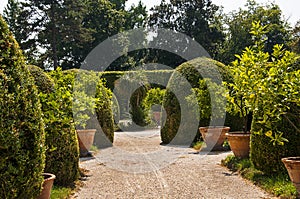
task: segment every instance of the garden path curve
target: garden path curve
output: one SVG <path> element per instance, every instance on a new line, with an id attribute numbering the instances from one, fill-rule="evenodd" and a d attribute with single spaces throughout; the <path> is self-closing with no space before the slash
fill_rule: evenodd
<path id="1" fill-rule="evenodd" d="M 72 198 L 81 199 L 107 199 L 154 198 L 190 198 L 221 199 L 274 198 L 259 188 L 253 185 L 220 165 L 221 160 L 232 152 L 212 152 L 208 154 L 200 153 L 196 153 L 195 149 L 187 148 L 173 147 L 160 145 L 159 128 L 153 130 L 134 132 L 116 132 L 114 146 L 106 149 L 101 149 L 96 155 L 94 159 L 81 159 L 80 166 L 85 169 L 89 170 L 89 176 L 80 189 Z"/>

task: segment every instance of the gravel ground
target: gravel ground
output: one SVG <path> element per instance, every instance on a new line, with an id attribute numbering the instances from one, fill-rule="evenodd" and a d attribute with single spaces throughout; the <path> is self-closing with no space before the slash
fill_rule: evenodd
<path id="1" fill-rule="evenodd" d="M 160 142 L 159 129 L 139 132 L 119 132 L 115 133 L 115 138 L 114 147 L 100 150 L 94 158 L 86 159 L 81 160 L 80 166 L 88 170 L 90 176 L 84 182 L 84 186 L 72 197 L 80 199 L 103 199 L 107 198 L 112 199 L 116 198 L 120 199 L 137 198 L 178 198 L 239 199 L 274 198 L 259 188 L 253 185 L 220 165 L 221 160 L 231 153 L 227 152 L 196 153 L 193 149 L 181 147 L 161 146 Z"/>

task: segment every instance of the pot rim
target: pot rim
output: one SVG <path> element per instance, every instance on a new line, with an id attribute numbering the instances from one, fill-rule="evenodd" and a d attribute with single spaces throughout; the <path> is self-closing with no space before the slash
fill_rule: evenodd
<path id="1" fill-rule="evenodd" d="M 246 133 L 242 131 L 233 131 L 235 132 L 230 132 L 226 133 L 227 135 L 232 136 L 236 135 L 237 136 L 247 136 L 251 135 L 251 132 L 246 132 Z"/>
<path id="2" fill-rule="evenodd" d="M 77 133 L 78 131 L 83 132 L 95 132 L 98 130 L 96 129 L 76 129 Z"/>
<path id="3" fill-rule="evenodd" d="M 56 179 L 56 176 L 54 174 L 48 173 L 42 173 L 42 174 L 44 177 L 44 181 L 47 181 Z"/>
<path id="4" fill-rule="evenodd" d="M 230 127 L 226 126 L 206 126 L 204 127 L 199 127 L 199 129 L 214 129 L 218 128 L 225 129 L 230 129 Z"/>
<path id="5" fill-rule="evenodd" d="M 300 156 L 296 156 L 294 157 L 287 157 L 280 159 L 284 162 L 299 162 L 300 164 Z"/>

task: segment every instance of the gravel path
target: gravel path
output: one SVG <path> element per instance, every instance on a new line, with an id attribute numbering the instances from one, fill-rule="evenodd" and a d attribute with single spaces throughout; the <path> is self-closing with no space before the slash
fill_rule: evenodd
<path id="1" fill-rule="evenodd" d="M 221 160 L 231 153 L 229 152 L 196 153 L 193 149 L 188 148 L 164 146 L 159 145 L 160 141 L 159 130 L 150 130 L 141 132 L 119 132 L 115 133 L 115 138 L 114 147 L 105 149 L 101 149 L 94 159 L 86 159 L 81 161 L 80 166 L 89 170 L 90 177 L 84 182 L 84 186 L 72 197 L 82 199 L 103 199 L 107 198 L 111 199 L 118 198 L 123 199 L 138 198 L 178 198 L 239 199 L 274 198 L 257 187 L 254 186 L 240 177 L 235 173 L 229 171 L 220 165 Z"/>

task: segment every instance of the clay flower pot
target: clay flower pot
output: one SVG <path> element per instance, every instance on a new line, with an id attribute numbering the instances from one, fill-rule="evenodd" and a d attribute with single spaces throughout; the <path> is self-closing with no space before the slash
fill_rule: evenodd
<path id="1" fill-rule="evenodd" d="M 199 129 L 202 136 L 207 146 L 207 148 L 212 150 L 213 151 L 223 150 L 223 146 L 222 146 L 224 142 L 226 137 L 226 133 L 229 132 L 230 128 L 231 127 L 218 126 L 214 127 L 210 126 L 211 127 L 200 127 Z"/>
<path id="2" fill-rule="evenodd" d="M 282 162 L 283 162 L 287 170 L 291 180 L 296 188 L 298 194 L 298 198 L 300 198 L 300 156 L 298 157 L 292 157 L 282 158 Z"/>
<path id="3" fill-rule="evenodd" d="M 153 114 L 153 118 L 155 121 L 158 127 L 160 124 L 161 116 L 161 112 L 157 111 L 154 111 Z"/>
<path id="4" fill-rule="evenodd" d="M 90 149 L 93 144 L 94 140 L 94 136 L 96 131 L 96 129 L 87 129 L 81 130 L 77 129 L 76 131 L 77 131 L 78 140 L 79 144 L 80 154 L 81 157 L 84 157 L 88 156 L 89 152 Z"/>
<path id="5" fill-rule="evenodd" d="M 235 156 L 241 158 L 247 158 L 249 157 L 250 149 L 250 133 L 238 132 L 230 132 L 226 134 L 230 147 Z"/>
<path id="6" fill-rule="evenodd" d="M 51 192 L 54 181 L 56 177 L 54 174 L 47 173 L 43 173 L 44 181 L 42 185 L 42 190 L 40 194 L 37 198 L 38 199 L 50 199 Z"/>

